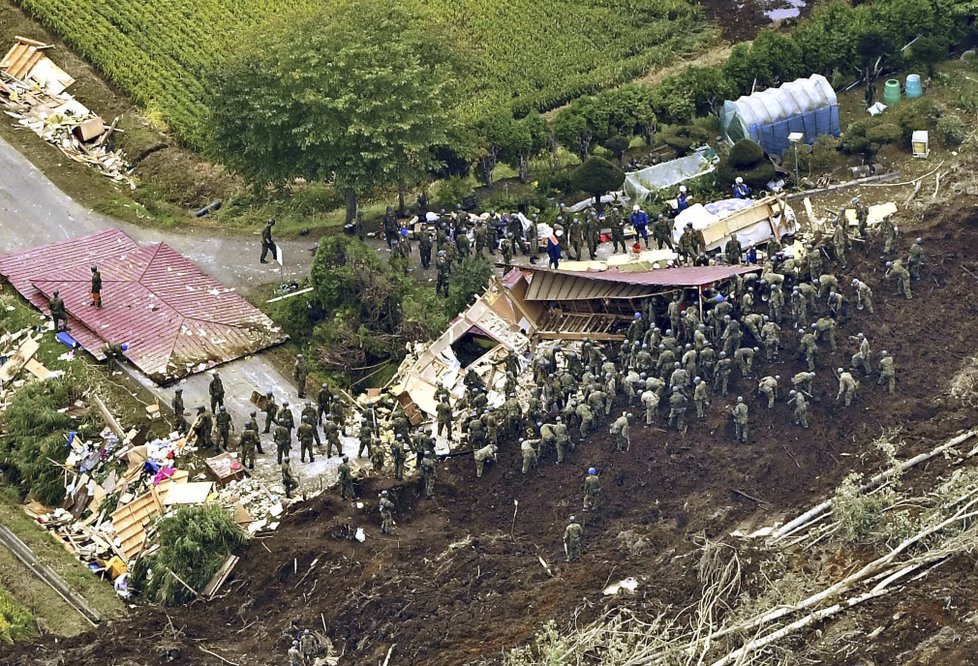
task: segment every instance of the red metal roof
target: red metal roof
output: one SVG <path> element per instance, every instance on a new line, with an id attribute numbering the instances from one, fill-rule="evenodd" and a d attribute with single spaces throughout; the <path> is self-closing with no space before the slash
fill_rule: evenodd
<path id="1" fill-rule="evenodd" d="M 569 277 L 637 285 L 669 287 L 700 287 L 738 275 L 762 270 L 760 266 L 738 266 L 717 265 L 713 266 L 667 268 L 644 271 L 622 271 L 613 267 L 603 271 L 577 271 L 555 270 L 547 268 L 527 267 L 529 271 L 547 273 Z"/>
<path id="2" fill-rule="evenodd" d="M 120 230 L 110 230 L 96 234 L 0 257 L 0 271 L 18 291 L 47 313 L 49 299 L 56 288 L 65 302 L 69 315 L 69 333 L 96 358 L 104 358 L 103 347 L 108 343 L 129 345 L 124 355 L 153 380 L 164 383 L 258 351 L 286 339 L 273 322 L 237 294 L 201 271 L 196 265 L 163 243 L 142 248 Z M 103 277 L 103 309 L 90 307 L 90 266 L 97 265 Z"/>

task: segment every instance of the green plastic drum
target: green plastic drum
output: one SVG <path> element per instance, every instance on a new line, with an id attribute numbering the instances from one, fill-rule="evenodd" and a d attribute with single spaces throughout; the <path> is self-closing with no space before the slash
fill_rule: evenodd
<path id="1" fill-rule="evenodd" d="M 890 106 L 899 102 L 901 98 L 901 89 L 900 82 L 896 79 L 888 79 L 885 83 L 884 88 L 884 92 L 882 101 L 885 105 Z"/>

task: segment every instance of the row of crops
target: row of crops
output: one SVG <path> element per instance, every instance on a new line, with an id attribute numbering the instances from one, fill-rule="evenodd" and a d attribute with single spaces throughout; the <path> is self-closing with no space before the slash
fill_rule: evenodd
<path id="1" fill-rule="evenodd" d="M 466 111 L 476 116 L 492 107 L 511 106 L 519 113 L 558 106 L 580 95 L 631 78 L 697 48 L 706 37 L 703 20 L 690 0 L 401 0 L 448 22 L 471 59 L 472 76 L 466 77 L 464 95 Z M 204 98 L 207 74 L 233 49 L 236 41 L 271 17 L 323 4 L 323 0 L 16 0 L 23 7 L 60 36 L 145 109 L 158 113 L 185 142 L 200 145 L 203 135 Z"/>

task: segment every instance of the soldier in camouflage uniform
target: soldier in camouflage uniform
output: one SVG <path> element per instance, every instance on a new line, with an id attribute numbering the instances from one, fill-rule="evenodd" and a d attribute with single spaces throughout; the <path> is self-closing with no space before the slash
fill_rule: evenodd
<path id="1" fill-rule="evenodd" d="M 288 461 L 290 456 L 291 446 L 291 431 L 283 425 L 277 424 L 275 427 L 273 438 L 276 445 L 277 453 L 277 462 L 281 465 L 283 460 Z"/>
<path id="2" fill-rule="evenodd" d="M 381 518 L 381 533 L 390 535 L 393 531 L 394 523 L 392 513 L 394 506 L 393 502 L 390 500 L 388 491 L 383 490 L 378 504 L 378 508 Z"/>
<path id="3" fill-rule="evenodd" d="M 879 364 L 879 375 L 878 384 L 886 384 L 887 390 L 890 394 L 895 394 L 895 364 L 893 359 L 886 350 L 880 352 L 881 358 Z"/>
<path id="4" fill-rule="evenodd" d="M 326 440 L 326 457 L 332 457 L 334 446 L 336 450 L 336 455 L 342 455 L 342 447 L 340 439 L 340 429 L 338 425 L 331 414 L 327 417 L 323 427 Z"/>
<path id="5" fill-rule="evenodd" d="M 737 402 L 732 411 L 732 418 L 734 423 L 736 439 L 740 444 L 748 444 L 748 408 L 742 397 L 738 396 Z"/>
<path id="6" fill-rule="evenodd" d="M 247 428 L 242 431 L 239 443 L 241 454 L 241 464 L 253 470 L 254 468 L 256 456 L 256 447 L 259 440 L 257 431 Z"/>
<path id="7" fill-rule="evenodd" d="M 808 403 L 803 393 L 792 389 L 789 393 L 789 404 L 794 404 L 794 420 L 795 424 L 800 425 L 805 429 L 809 427 L 807 418 L 808 410 Z"/>
<path id="8" fill-rule="evenodd" d="M 341 464 L 338 467 L 338 475 L 341 492 L 341 500 L 355 499 L 354 489 L 353 476 L 349 460 L 347 456 L 343 456 Z"/>
<path id="9" fill-rule="evenodd" d="M 849 407 L 859 385 L 857 380 L 848 372 L 842 368 L 838 368 L 839 390 L 837 395 L 836 402 L 843 400 L 846 407 Z"/>
<path id="10" fill-rule="evenodd" d="M 758 385 L 758 392 L 767 398 L 768 410 L 772 409 L 774 405 L 777 395 L 778 384 L 780 379 L 780 375 L 772 376 L 768 375 L 761 379 Z"/>
<path id="11" fill-rule="evenodd" d="M 306 462 L 305 458 L 308 451 L 309 458 L 309 462 L 314 462 L 313 436 L 314 432 L 314 428 L 308 417 L 301 417 L 299 425 L 297 429 L 297 438 L 300 444 L 300 462 Z"/>
<path id="12" fill-rule="evenodd" d="M 694 387 L 693 398 L 697 413 L 697 418 L 701 420 L 706 418 L 706 410 L 710 404 L 709 385 L 698 376 L 694 378 Z"/>
<path id="13" fill-rule="evenodd" d="M 600 492 L 600 479 L 595 468 L 591 467 L 588 471 L 584 481 L 584 486 L 583 509 L 586 511 L 596 510 L 598 507 L 598 499 Z"/>
<path id="14" fill-rule="evenodd" d="M 677 431 L 683 431 L 685 428 L 685 414 L 688 404 L 688 400 L 679 387 L 673 387 L 670 399 L 669 427 L 675 426 Z"/>

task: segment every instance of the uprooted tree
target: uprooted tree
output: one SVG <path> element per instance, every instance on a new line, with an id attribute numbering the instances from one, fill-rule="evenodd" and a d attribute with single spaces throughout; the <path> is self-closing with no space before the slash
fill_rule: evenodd
<path id="1" fill-rule="evenodd" d="M 331 367 L 348 373 L 364 366 L 399 358 L 407 341 L 429 338 L 443 327 L 447 320 L 441 313 L 442 303 L 433 290 L 399 274 L 379 259 L 375 251 L 357 240 L 348 236 L 331 236 L 320 241 L 310 274 L 316 306 L 309 311 L 317 313 L 317 319 L 308 323 L 313 327 L 312 341 L 316 359 L 323 367 Z"/>
<path id="2" fill-rule="evenodd" d="M 330 3 L 328 10 L 319 9 L 297 14 L 292 12 L 243 41 L 244 47 L 211 76 L 210 97 L 212 147 L 219 158 L 256 185 L 284 184 L 296 179 L 333 182 L 345 194 L 347 223 L 354 217 L 359 194 L 413 182 L 434 166 L 433 148 L 446 142 L 450 120 L 447 112 L 448 58 L 440 45 L 451 41 L 438 38 L 436 26 L 402 7 L 375 0 L 359 2 Z"/>
<path id="3" fill-rule="evenodd" d="M 191 601 L 201 592 L 227 556 L 247 542 L 246 534 L 234 521 L 226 509 L 217 502 L 198 506 L 185 507 L 162 520 L 159 526 L 160 549 L 152 556 L 139 562 L 133 580 L 133 586 L 150 599 L 169 605 L 175 605 Z"/>

